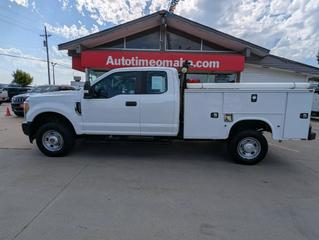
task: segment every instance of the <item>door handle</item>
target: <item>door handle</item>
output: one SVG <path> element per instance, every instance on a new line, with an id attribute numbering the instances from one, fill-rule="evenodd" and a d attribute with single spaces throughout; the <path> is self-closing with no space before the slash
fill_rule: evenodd
<path id="1" fill-rule="evenodd" d="M 135 101 L 127 101 L 125 104 L 125 106 L 129 106 L 129 107 L 133 106 L 137 106 L 137 102 Z"/>

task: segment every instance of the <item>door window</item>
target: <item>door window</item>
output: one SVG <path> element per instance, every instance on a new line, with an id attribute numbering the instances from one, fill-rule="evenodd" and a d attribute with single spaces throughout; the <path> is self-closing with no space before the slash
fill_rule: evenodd
<path id="1" fill-rule="evenodd" d="M 93 94 L 94 98 L 109 98 L 113 97 L 117 95 L 126 94 L 136 94 L 136 88 L 137 84 L 138 74 L 137 72 L 117 72 L 119 73 L 114 73 L 108 76 L 101 80 L 92 87 L 93 89 Z"/>
<path id="2" fill-rule="evenodd" d="M 167 77 L 166 72 L 160 71 L 156 72 L 149 72 L 147 73 L 146 84 L 146 93 L 149 94 L 158 94 L 163 93 L 167 91 Z"/>

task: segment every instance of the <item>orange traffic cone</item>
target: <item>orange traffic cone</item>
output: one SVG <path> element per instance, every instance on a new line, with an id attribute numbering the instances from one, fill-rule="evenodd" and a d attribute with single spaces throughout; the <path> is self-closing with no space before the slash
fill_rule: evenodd
<path id="1" fill-rule="evenodd" d="M 7 107 L 6 110 L 5 116 L 8 116 L 6 117 L 12 116 L 10 112 L 9 107 Z"/>

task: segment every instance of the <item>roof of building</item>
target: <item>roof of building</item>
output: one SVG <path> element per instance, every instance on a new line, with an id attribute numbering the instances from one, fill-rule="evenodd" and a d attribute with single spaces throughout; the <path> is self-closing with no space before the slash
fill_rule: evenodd
<path id="1" fill-rule="evenodd" d="M 161 22 L 161 17 L 165 15 L 167 22 L 167 26 L 169 26 L 178 29 L 183 29 L 183 31 L 219 45 L 223 47 L 237 51 L 244 51 L 247 47 L 251 49 L 253 53 L 259 56 L 264 56 L 268 54 L 270 50 L 264 48 L 222 32 L 218 31 L 217 30 L 195 22 L 188 19 L 163 10 L 154 13 L 104 30 L 58 45 L 60 50 L 74 50 L 79 45 L 90 48 L 128 36 L 141 32 L 141 29 L 145 30 L 160 26 Z"/>
<path id="2" fill-rule="evenodd" d="M 162 10 L 151 14 L 110 28 L 58 45 L 59 50 L 75 50 L 78 48 L 94 48 L 100 45 L 144 31 L 161 25 L 162 17 L 165 16 L 167 26 L 177 29 L 205 40 L 237 52 L 242 52 L 249 48 L 251 52 L 251 56 L 246 59 L 246 63 L 261 65 L 265 67 L 270 67 L 282 69 L 295 72 L 303 73 L 311 75 L 319 76 L 319 68 L 290 60 L 270 54 L 270 50 L 265 48 L 214 29 L 177 15 L 164 10 Z"/>

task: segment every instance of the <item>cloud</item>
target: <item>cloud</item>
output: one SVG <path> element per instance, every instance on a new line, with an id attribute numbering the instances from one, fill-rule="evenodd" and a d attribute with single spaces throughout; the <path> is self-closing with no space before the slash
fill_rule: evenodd
<path id="1" fill-rule="evenodd" d="M 315 55 L 317 54 L 319 47 L 319 0 L 225 0 L 221 1 L 201 0 L 180 0 L 176 8 L 175 13 L 198 22 L 264 47 L 271 49 L 272 53 L 295 60 L 305 62 L 311 64 L 316 65 Z M 62 36 L 68 39 L 73 39 L 98 31 L 98 26 L 105 25 L 106 23 L 117 24 L 123 23 L 163 9 L 167 9 L 171 0 L 147 0 L 143 1 L 137 0 L 59 0 L 63 9 L 72 7 L 81 14 L 84 18 L 94 20 L 96 24 L 91 27 L 87 27 L 81 22 L 67 26 L 67 25 L 58 26 L 47 24 L 49 31 Z M 30 5 L 31 0 L 9 0 L 25 7 Z"/>
<path id="2" fill-rule="evenodd" d="M 68 9 L 66 8 L 70 5 L 69 0 L 59 0 L 60 3 L 62 3 L 62 8 L 63 10 Z"/>
<path id="3" fill-rule="evenodd" d="M 117 24 L 137 18 L 138 18 L 144 15 L 144 10 L 147 5 L 148 1 L 132 0 L 129 1 L 125 0 L 119 0 L 115 1 L 111 0 L 76 0 L 75 5 L 78 12 L 84 16 L 88 15 L 93 19 L 100 25 L 106 22 Z"/>
<path id="4" fill-rule="evenodd" d="M 317 65 L 315 56 L 318 52 L 319 46 L 319 0 L 284 0 L 226 0 L 222 1 L 200 0 L 181 0 L 176 8 L 175 13 L 203 24 L 267 48 L 271 49 L 271 53 L 298 61 L 306 62 L 309 64 Z M 166 1 L 158 0 L 154 0 L 150 6 L 150 11 L 156 11 L 164 7 Z"/>
<path id="5" fill-rule="evenodd" d="M 163 0 L 153 0 L 149 2 L 151 3 L 150 4 L 148 8 L 148 9 L 145 10 L 146 12 L 151 13 L 162 10 L 163 9 L 168 10 L 169 6 L 169 1 Z"/>
<path id="6" fill-rule="evenodd" d="M 15 2 L 15 3 L 24 7 L 28 7 L 29 3 L 29 0 L 10 0 L 10 2 Z"/>
<path id="7" fill-rule="evenodd" d="M 73 24 L 70 26 L 65 25 L 61 26 L 54 26 L 50 24 L 46 23 L 46 24 L 48 31 L 49 32 L 54 33 L 58 35 L 62 36 L 68 39 L 72 39 L 81 37 L 95 32 L 99 31 L 97 25 L 93 24 L 93 25 L 89 30 L 85 25 L 81 24 L 80 24 L 79 28 L 77 25 Z"/>

